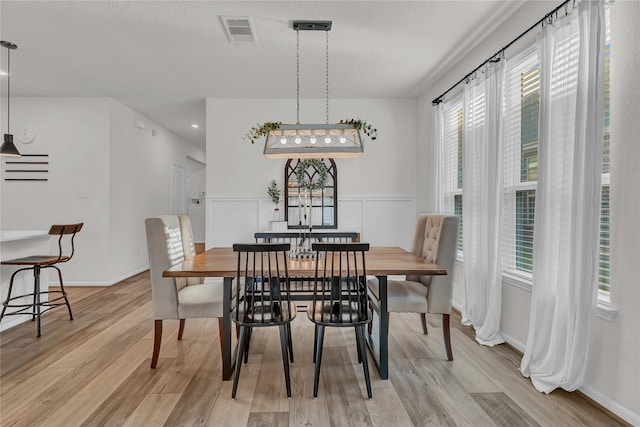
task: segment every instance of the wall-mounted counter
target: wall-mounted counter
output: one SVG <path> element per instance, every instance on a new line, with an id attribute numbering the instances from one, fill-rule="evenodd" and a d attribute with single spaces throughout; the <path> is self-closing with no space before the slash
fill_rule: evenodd
<path id="1" fill-rule="evenodd" d="M 35 255 L 45 255 L 50 253 L 50 242 L 48 230 L 0 230 L 0 260 L 6 260 Z M 14 280 L 14 288 L 11 294 L 16 295 L 27 294 L 33 292 L 33 271 L 26 271 L 17 274 Z M 13 273 L 19 267 L 15 266 L 3 266 L 0 267 L 0 297 L 1 301 L 5 300 L 7 296 L 10 278 Z M 4 330 L 31 319 L 29 315 L 22 315 L 18 316 L 5 316 L 0 324 L 0 330 Z M 48 269 L 43 269 L 41 275 L 41 290 L 44 291 L 48 290 L 49 282 Z M 41 296 L 42 301 L 46 300 L 46 293 Z M 25 297 L 25 303 L 29 303 Z"/>

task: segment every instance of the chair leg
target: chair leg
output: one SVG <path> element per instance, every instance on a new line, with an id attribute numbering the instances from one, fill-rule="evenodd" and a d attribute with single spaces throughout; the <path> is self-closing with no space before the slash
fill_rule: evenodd
<path id="1" fill-rule="evenodd" d="M 50 266 L 53 268 L 57 270 L 59 278 L 60 288 L 69 312 L 70 320 L 71 321 L 73 320 L 73 316 L 69 301 L 67 297 L 67 294 L 64 288 L 61 270 L 58 267 L 54 266 Z"/>
<path id="2" fill-rule="evenodd" d="M 33 302 L 33 308 L 32 317 L 31 321 L 35 321 L 36 317 L 36 309 L 37 303 L 36 299 L 37 293 L 38 293 L 36 289 L 37 287 L 36 280 L 37 274 L 34 266 L 34 283 Z M 40 336 L 40 332 L 38 330 L 38 337 Z"/>
<path id="3" fill-rule="evenodd" d="M 291 324 L 289 322 L 286 326 L 287 332 L 288 341 L 288 345 L 290 361 L 292 363 L 294 363 L 293 344 L 292 343 Z"/>
<path id="4" fill-rule="evenodd" d="M 448 362 L 453 360 L 451 343 L 450 334 L 450 314 L 442 314 L 442 320 L 443 334 L 446 352 Z"/>
<path id="5" fill-rule="evenodd" d="M 319 326 L 316 324 L 314 328 L 314 341 L 313 358 L 313 362 L 315 365 L 316 361 L 317 348 L 318 340 L 318 330 Z"/>
<path id="6" fill-rule="evenodd" d="M 5 313 L 10 301 L 11 297 L 12 289 L 15 275 L 20 271 L 24 270 L 22 269 L 15 271 L 12 275 L 10 279 L 8 292 L 7 295 L 7 299 L 3 302 L 3 306 L 2 311 L 0 314 L 0 321 L 4 317 Z"/>
<path id="7" fill-rule="evenodd" d="M 356 326 L 357 345 L 360 353 L 362 354 L 362 361 L 365 380 L 368 398 L 371 399 L 372 395 L 370 376 L 367 357 L 366 352 L 366 346 L 364 336 L 364 325 Z"/>
<path id="8" fill-rule="evenodd" d="M 243 354 L 244 359 L 244 363 L 247 364 L 248 362 L 248 357 L 250 345 L 250 342 L 252 334 L 252 328 L 249 328 L 247 332 L 245 349 L 244 350 L 244 356 Z"/>
<path id="9" fill-rule="evenodd" d="M 424 335 L 428 335 L 427 323 L 426 318 L 426 314 L 424 313 L 420 313 L 422 325 Z"/>
<path id="10" fill-rule="evenodd" d="M 316 359 L 315 373 L 314 378 L 314 398 L 317 398 L 318 392 L 320 372 L 322 356 L 323 345 L 324 333 L 324 326 L 320 325 L 316 325 L 317 331 L 316 353 L 315 359 Z"/>
<path id="11" fill-rule="evenodd" d="M 232 391 L 232 399 L 235 399 L 237 391 L 238 382 L 240 374 L 242 363 L 243 353 L 244 355 L 245 340 L 247 327 L 243 326 L 240 326 L 239 337 L 236 361 L 235 372 Z"/>
<path id="12" fill-rule="evenodd" d="M 358 332 L 359 330 L 357 326 L 355 329 L 356 340 L 357 356 L 358 363 L 361 363 L 362 361 L 362 357 Z"/>
<path id="13" fill-rule="evenodd" d="M 41 305 L 40 282 L 40 267 L 35 265 L 34 270 L 34 302 L 37 324 L 37 337 L 41 337 Z"/>
<path id="14" fill-rule="evenodd" d="M 179 324 L 179 328 L 177 340 L 180 341 L 182 341 L 185 324 L 185 319 L 180 319 Z"/>
<path id="15" fill-rule="evenodd" d="M 289 354 L 287 332 L 287 325 L 280 325 L 279 327 L 280 333 L 281 347 L 283 363 L 285 378 L 285 382 L 287 394 L 287 397 L 291 397 L 290 371 L 289 368 Z"/>
<path id="16" fill-rule="evenodd" d="M 155 330 L 153 351 L 151 363 L 151 368 L 154 369 L 156 368 L 160 350 L 162 337 L 162 320 L 155 320 L 154 323 Z"/>

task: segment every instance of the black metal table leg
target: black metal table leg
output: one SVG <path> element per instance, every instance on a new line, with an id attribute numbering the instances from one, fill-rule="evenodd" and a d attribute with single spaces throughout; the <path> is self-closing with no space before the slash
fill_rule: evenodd
<path id="1" fill-rule="evenodd" d="M 388 379 L 388 341 L 389 321 L 388 312 L 387 289 L 387 275 L 382 276 L 376 276 L 378 279 L 378 286 L 380 307 L 379 316 L 379 323 L 377 341 L 377 346 L 374 337 L 368 335 L 367 343 L 372 355 L 374 361 L 379 372 L 381 379 Z"/>

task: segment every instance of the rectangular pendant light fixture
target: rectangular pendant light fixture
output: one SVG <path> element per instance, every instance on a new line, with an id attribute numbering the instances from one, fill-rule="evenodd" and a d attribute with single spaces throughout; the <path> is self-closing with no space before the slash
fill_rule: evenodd
<path id="1" fill-rule="evenodd" d="M 329 124 L 329 32 L 332 26 L 332 21 L 293 21 L 293 28 L 296 32 L 297 42 L 296 50 L 297 66 L 297 124 L 283 124 L 267 133 L 265 138 L 264 155 L 270 158 L 347 158 L 358 157 L 363 154 L 363 144 L 359 129 L 356 124 Z M 326 124 L 299 124 L 300 98 L 299 31 L 324 31 L 326 35 L 325 69 L 326 73 Z"/>
<path id="2" fill-rule="evenodd" d="M 351 158 L 358 157 L 363 154 L 363 144 L 360 132 L 355 125 L 347 124 L 303 124 L 287 125 L 283 124 L 277 129 L 270 131 L 267 135 L 265 140 L 264 155 L 269 158 Z"/>

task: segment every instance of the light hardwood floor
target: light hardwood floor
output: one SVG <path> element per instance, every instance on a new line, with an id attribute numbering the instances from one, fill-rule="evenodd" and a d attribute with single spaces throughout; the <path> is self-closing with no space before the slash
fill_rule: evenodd
<path id="1" fill-rule="evenodd" d="M 369 358 L 374 399 L 366 399 L 362 369 L 358 363 L 353 331 L 349 329 L 327 328 L 319 397 L 313 400 L 313 327 L 302 311 L 291 328 L 296 361 L 292 366 L 292 398 L 286 398 L 277 328 L 263 328 L 253 333 L 249 363 L 243 367 L 236 401 L 231 399 L 231 382 L 222 382 L 217 320 L 187 320 L 183 342 L 176 341 L 178 321 L 165 321 L 164 339 L 157 370 L 149 369 L 153 338 L 149 278 L 148 273 L 142 273 L 109 288 L 68 288 L 75 319 L 71 323 L 63 306 L 43 317 L 42 337 L 37 340 L 34 323 L 27 322 L 0 334 L 0 425 L 5 426 L 314 426 L 421 426 L 425 425 L 522 426 L 607 426 L 624 424 L 606 414 L 577 393 L 555 391 L 549 395 L 540 394 L 518 371 L 521 356 L 507 346 L 483 347 L 473 342 L 471 329 L 461 326 L 459 316 L 452 316 L 452 340 L 454 361 L 446 362 L 439 318 L 429 318 L 429 336 L 422 335 L 419 315 L 391 314 L 390 351 L 390 380 L 381 380 Z"/>

